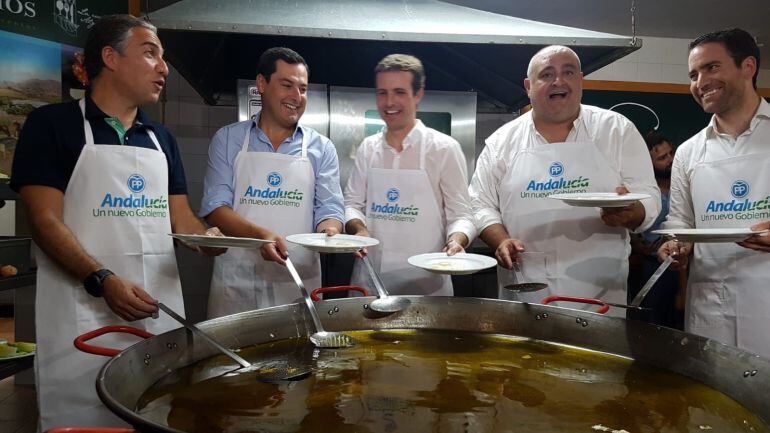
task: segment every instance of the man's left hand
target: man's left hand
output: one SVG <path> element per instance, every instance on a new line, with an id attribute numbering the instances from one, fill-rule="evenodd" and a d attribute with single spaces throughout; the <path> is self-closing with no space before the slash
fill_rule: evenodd
<path id="1" fill-rule="evenodd" d="M 751 249 L 764 252 L 770 252 L 770 234 L 766 233 L 753 235 L 742 242 L 738 242 L 739 245 L 745 248 Z M 770 220 L 751 226 L 751 230 L 755 231 L 766 230 L 770 230 Z"/>
<path id="2" fill-rule="evenodd" d="M 629 205 L 624 207 L 601 208 L 601 217 L 603 222 L 607 225 L 613 227 L 624 227 L 630 230 L 636 229 L 644 220 L 646 213 L 645 209 L 640 201 L 635 201 Z M 618 194 L 626 194 L 630 191 L 626 188 L 622 186 L 615 189 Z"/>

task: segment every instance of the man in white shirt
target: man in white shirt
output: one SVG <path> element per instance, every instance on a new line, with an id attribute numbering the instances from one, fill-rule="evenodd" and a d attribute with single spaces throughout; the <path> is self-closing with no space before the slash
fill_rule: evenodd
<path id="1" fill-rule="evenodd" d="M 626 280 L 628 269 L 629 231 L 642 232 L 653 223 L 660 209 L 660 195 L 644 140 L 631 122 L 619 114 L 592 106 L 582 105 L 582 75 L 579 58 L 572 49 L 562 46 L 548 46 L 531 58 L 525 84 L 533 109 L 501 127 L 487 139 L 470 186 L 470 192 L 482 239 L 495 250 L 499 265 L 509 270 L 524 250 L 545 252 L 548 289 L 531 293 L 513 293 L 501 288 L 500 297 L 529 302 L 539 302 L 548 295 L 590 297 L 618 303 L 626 303 Z M 572 207 L 547 197 L 554 193 L 613 192 L 647 193 L 650 197 L 621 208 Z M 498 276 L 506 271 L 498 269 Z"/>
<path id="2" fill-rule="evenodd" d="M 409 55 L 393 54 L 382 59 L 375 68 L 377 108 L 386 126 L 384 131 L 364 139 L 357 151 L 354 167 L 345 189 L 345 209 L 346 231 L 351 234 L 376 237 L 381 243 L 369 251 L 374 263 L 379 264 L 381 276 L 392 294 L 454 295 L 449 276 L 432 274 L 409 265 L 406 259 L 416 254 L 444 251 L 451 255 L 463 251 L 477 234 L 467 189 L 466 162 L 459 143 L 449 136 L 427 127 L 416 117 L 417 107 L 424 94 L 425 76 L 421 60 Z M 368 285 L 361 263 L 356 261 L 352 283 Z"/>
<path id="3" fill-rule="evenodd" d="M 706 112 L 713 113 L 712 119 L 704 129 L 680 146 L 673 162 L 671 184 L 670 211 L 664 228 L 732 229 L 739 228 L 767 229 L 770 216 L 770 105 L 756 93 L 756 79 L 760 63 L 759 50 L 753 37 L 744 30 L 732 29 L 702 35 L 691 43 L 688 60 L 691 93 Z M 758 251 L 770 251 L 768 236 L 752 236 L 743 242 L 732 244 L 697 243 L 694 248 L 694 257 L 690 270 L 687 292 L 685 330 L 770 357 L 770 299 L 767 290 L 769 256 Z M 673 252 L 679 253 L 673 266 L 680 267 L 687 262 L 694 246 L 670 241 L 661 246 L 658 256 L 663 259 Z"/>

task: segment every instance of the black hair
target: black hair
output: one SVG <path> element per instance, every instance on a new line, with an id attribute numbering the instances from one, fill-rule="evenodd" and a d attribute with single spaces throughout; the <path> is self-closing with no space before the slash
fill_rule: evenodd
<path id="1" fill-rule="evenodd" d="M 271 76 L 276 70 L 276 63 L 279 59 L 289 64 L 303 64 L 309 75 L 309 69 L 303 57 L 292 49 L 284 47 L 274 47 L 267 50 L 260 56 L 257 68 L 257 75 L 262 75 L 268 83 Z"/>
<path id="2" fill-rule="evenodd" d="M 89 31 L 84 48 L 84 65 L 88 77 L 91 82 L 101 72 L 104 65 L 102 58 L 102 51 L 104 47 L 109 46 L 122 54 L 131 29 L 138 27 L 146 28 L 154 33 L 158 33 L 155 26 L 143 20 L 127 14 L 117 14 L 105 16 L 98 20 Z"/>
<path id="3" fill-rule="evenodd" d="M 654 129 L 648 132 L 644 137 L 645 142 L 649 151 L 653 150 L 652 149 L 656 146 L 664 142 L 672 143 L 672 142 L 658 131 Z"/>

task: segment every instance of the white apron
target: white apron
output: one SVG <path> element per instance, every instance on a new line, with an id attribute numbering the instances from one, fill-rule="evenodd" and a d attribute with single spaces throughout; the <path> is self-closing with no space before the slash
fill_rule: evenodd
<path id="1" fill-rule="evenodd" d="M 313 232 L 313 209 L 315 186 L 315 177 L 313 168 L 307 156 L 307 137 L 303 134 L 301 157 L 276 153 L 248 151 L 250 128 L 246 133 L 241 150 L 236 157 L 234 164 L 234 211 L 250 222 L 269 229 L 284 237 L 292 234 Z M 216 257 L 212 278 L 208 306 L 208 317 L 212 318 L 246 311 L 295 302 L 301 295 L 290 274 L 285 267 L 274 262 L 265 261 L 258 250 L 231 248 L 226 253 Z M 317 254 L 300 246 L 287 242 L 289 254 L 309 291 L 321 286 L 320 260 Z"/>
<path id="2" fill-rule="evenodd" d="M 770 298 L 767 291 L 770 274 L 770 254 L 747 249 L 733 243 L 696 243 L 689 277 L 686 304 L 686 331 L 705 336 L 770 358 Z M 770 218 L 770 154 L 753 154 L 700 163 L 693 170 L 691 185 L 696 228 L 746 228 Z"/>
<path id="3" fill-rule="evenodd" d="M 373 264 L 379 271 L 389 293 L 397 295 L 419 295 L 452 296 L 453 290 L 450 276 L 434 274 L 410 265 L 406 260 L 413 255 L 441 251 L 445 244 L 445 222 L 440 213 L 425 167 L 425 153 L 421 147 L 419 170 L 370 168 L 367 177 L 367 193 L 366 224 L 371 236 L 379 240 L 379 245 L 368 249 Z M 362 263 L 356 259 L 351 284 L 374 288 L 373 284 Z"/>
<path id="4" fill-rule="evenodd" d="M 96 260 L 119 276 L 137 283 L 155 298 L 183 314 L 184 308 L 181 288 L 172 240 L 168 235 L 171 231 L 168 202 L 168 170 L 166 158 L 153 132 L 147 131 L 157 149 L 112 145 L 95 145 L 90 125 L 85 118 L 85 103 L 81 99 L 80 106 L 83 116 L 86 141 L 73 172 L 64 196 L 63 221 L 83 248 Z M 106 358 L 81 352 L 74 348 L 73 341 L 79 335 L 107 325 L 128 325 L 159 333 L 178 327 L 177 323 L 163 314 L 156 320 L 148 319 L 127 323 L 112 312 L 102 298 L 93 297 L 85 291 L 82 284 L 43 254 L 38 254 L 36 309 L 37 352 L 35 366 L 41 427 L 43 431 L 56 427 L 77 426 L 121 426 L 126 424 L 103 406 L 96 394 L 95 385 L 97 371 L 106 363 Z M 121 349 L 137 341 L 137 337 L 112 334 L 93 340 L 94 344 Z"/>
<path id="5" fill-rule="evenodd" d="M 533 145 L 517 153 L 509 165 L 500 187 L 500 205 L 503 223 L 511 237 L 521 239 L 527 251 L 546 253 L 546 271 L 549 288 L 537 292 L 517 294 L 499 287 L 499 298 L 535 303 L 550 295 L 587 297 L 626 304 L 626 280 L 628 271 L 629 237 L 627 229 L 606 226 L 601 219 L 599 208 L 573 207 L 547 197 L 554 193 L 614 191 L 621 183 L 619 172 L 591 142 L 568 142 Z M 563 302 L 564 307 L 595 311 L 595 306 Z M 611 309 L 609 314 L 623 317 L 626 313 L 619 309 Z M 509 271 L 498 268 L 498 274 Z"/>

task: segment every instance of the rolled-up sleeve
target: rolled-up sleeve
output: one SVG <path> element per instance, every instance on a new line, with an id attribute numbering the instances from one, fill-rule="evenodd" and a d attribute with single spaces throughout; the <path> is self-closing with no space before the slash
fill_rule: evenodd
<path id="1" fill-rule="evenodd" d="M 498 163 L 497 146 L 498 135 L 494 134 L 486 140 L 486 144 L 477 161 L 476 169 L 469 187 L 469 194 L 479 234 L 486 228 L 494 224 L 502 224 L 502 217 L 499 206 L 499 185 L 503 174 Z"/>
<path id="2" fill-rule="evenodd" d="M 468 189 L 466 161 L 459 143 L 453 141 L 447 148 L 443 159 L 440 182 L 440 187 L 442 195 L 447 226 L 446 231 L 447 238 L 453 233 L 459 232 L 465 234 L 470 244 L 476 236 L 477 232 L 476 225 Z"/>
<path id="3" fill-rule="evenodd" d="M 643 222 L 632 232 L 640 234 L 652 226 L 661 210 L 660 190 L 655 179 L 650 156 L 644 140 L 635 127 L 630 121 L 625 121 L 622 133 L 622 139 L 620 155 L 620 162 L 622 183 L 630 192 L 648 194 L 650 198 L 640 200 L 645 210 L 645 216 Z"/>
<path id="4" fill-rule="evenodd" d="M 215 134 L 209 147 L 208 155 L 207 170 L 204 179 L 204 192 L 198 216 L 205 217 L 219 207 L 224 206 L 233 207 L 234 199 L 234 157 L 232 160 L 228 155 L 228 145 L 227 140 L 229 128 L 225 126 Z"/>
<path id="5" fill-rule="evenodd" d="M 337 153 L 333 143 L 326 138 L 323 142 L 323 150 L 322 155 L 318 163 L 315 182 L 314 213 L 314 228 L 322 221 L 328 219 L 334 219 L 344 223 L 344 211 L 342 191 L 340 186 L 339 165 Z"/>
<path id="6" fill-rule="evenodd" d="M 345 189 L 344 199 L 345 209 L 345 223 L 354 219 L 358 219 L 364 222 L 366 221 L 365 211 L 367 196 L 367 179 L 368 173 L 367 160 L 368 162 L 366 140 L 358 148 L 356 154 L 353 167 L 349 176 Z"/>

